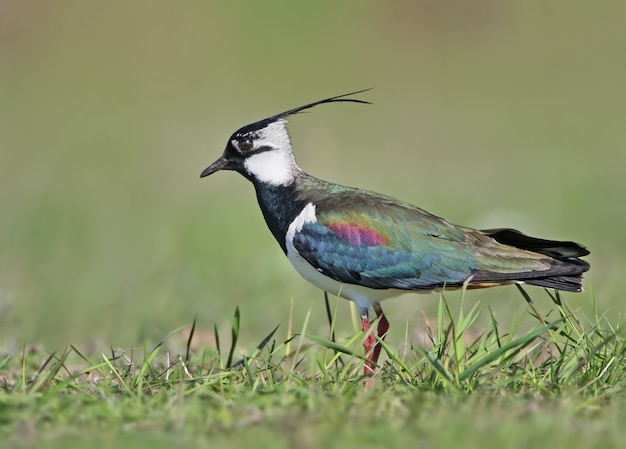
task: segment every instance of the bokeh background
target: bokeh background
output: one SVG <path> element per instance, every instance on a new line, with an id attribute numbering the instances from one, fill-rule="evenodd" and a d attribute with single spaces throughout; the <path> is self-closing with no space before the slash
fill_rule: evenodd
<path id="1" fill-rule="evenodd" d="M 242 345 L 252 346 L 279 323 L 284 337 L 291 301 L 296 329 L 311 311 L 310 333 L 327 334 L 322 294 L 297 276 L 267 230 L 248 181 L 228 171 L 200 181 L 199 172 L 220 155 L 230 134 L 240 126 L 310 101 L 369 87 L 376 89 L 358 96 L 375 104 L 370 106 L 342 104 L 320 107 L 291 119 L 291 134 L 300 166 L 320 178 L 392 194 L 458 223 L 479 227 L 511 226 L 542 237 L 580 241 L 591 249 L 592 270 L 586 278 L 586 294 L 565 296 L 573 308 L 588 309 L 593 294 L 600 310 L 617 323 L 625 310 L 626 138 L 626 2 L 457 0 L 312 2 L 116 1 L 5 1 L 0 3 L 0 340 L 4 346 L 39 343 L 52 350 L 69 343 L 138 346 L 198 317 L 199 328 L 227 327 L 236 305 L 242 309 Z M 437 295 L 409 295 L 385 304 L 393 325 L 390 341 L 397 345 L 436 312 Z M 468 293 L 466 301 L 494 308 L 502 324 L 525 309 L 519 294 L 513 287 Z M 341 301 L 339 334 L 352 334 L 348 305 Z M 550 301 L 541 289 L 530 289 L 540 309 L 550 312 Z M 451 303 L 459 299 L 459 293 L 449 293 Z"/>

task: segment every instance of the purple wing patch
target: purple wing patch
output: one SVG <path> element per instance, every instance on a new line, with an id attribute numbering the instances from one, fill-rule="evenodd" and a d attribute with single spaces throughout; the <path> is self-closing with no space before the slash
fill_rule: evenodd
<path id="1" fill-rule="evenodd" d="M 339 237 L 347 241 L 354 246 L 359 246 L 362 244 L 370 246 L 381 245 L 385 246 L 389 244 L 389 240 L 386 235 L 376 232 L 375 230 L 366 228 L 357 224 L 336 222 L 328 225 L 327 227 Z"/>

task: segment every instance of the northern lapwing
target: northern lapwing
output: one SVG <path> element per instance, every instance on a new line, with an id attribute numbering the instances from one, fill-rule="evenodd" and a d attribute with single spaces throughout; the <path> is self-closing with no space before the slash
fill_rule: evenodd
<path id="1" fill-rule="evenodd" d="M 378 318 L 377 335 L 381 341 L 390 327 L 379 302 L 409 291 L 419 292 L 466 287 L 470 289 L 521 283 L 564 291 L 581 292 L 582 273 L 589 269 L 589 264 L 579 258 L 589 254 L 588 250 L 575 242 L 538 239 L 509 228 L 480 230 L 459 226 L 408 203 L 377 193 L 327 182 L 305 173 L 296 163 L 286 125 L 289 116 L 322 104 L 344 102 L 370 104 L 366 101 L 346 97 L 363 92 L 359 91 L 306 104 L 245 126 L 232 134 L 222 155 L 201 173 L 202 178 L 221 170 L 235 170 L 254 184 L 259 205 L 269 229 L 290 261 L 301 276 L 324 291 L 353 301 L 359 310 L 364 334 L 370 329 L 369 311 L 373 310 Z M 364 343 L 367 358 L 365 374 L 373 373 L 382 347 L 371 331 Z"/>

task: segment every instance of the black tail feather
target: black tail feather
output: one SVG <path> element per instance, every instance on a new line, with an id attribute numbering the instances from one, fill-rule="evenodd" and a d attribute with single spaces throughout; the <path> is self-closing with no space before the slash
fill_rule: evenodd
<path id="1" fill-rule="evenodd" d="M 500 243 L 542 254 L 549 256 L 558 260 L 565 260 L 576 259 L 590 254 L 590 252 L 583 246 L 571 241 L 563 241 L 549 240 L 532 237 L 524 234 L 514 229 L 504 228 L 499 229 L 492 229 L 482 230 L 480 231 Z"/>
<path id="2" fill-rule="evenodd" d="M 531 285 L 564 291 L 575 292 L 582 292 L 582 276 L 578 276 L 560 276 L 548 278 L 526 280 L 524 283 Z"/>
<path id="3" fill-rule="evenodd" d="M 495 229 L 481 230 L 481 232 L 500 243 L 547 256 L 550 264 L 550 269 L 545 271 L 535 271 L 516 273 L 500 273 L 478 272 L 474 273 L 474 280 L 481 282 L 504 280 L 527 283 L 526 284 L 565 291 L 576 292 L 582 291 L 582 274 L 590 269 L 589 263 L 579 258 L 591 254 L 584 246 L 570 241 L 560 241 L 541 239 L 528 236 L 515 229 Z"/>

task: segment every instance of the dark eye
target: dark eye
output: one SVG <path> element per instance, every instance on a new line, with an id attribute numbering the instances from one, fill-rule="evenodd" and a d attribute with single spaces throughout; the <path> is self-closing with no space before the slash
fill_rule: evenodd
<path id="1" fill-rule="evenodd" d="M 239 149 L 242 151 L 249 151 L 253 149 L 254 145 L 252 141 L 252 140 L 247 139 L 243 139 L 238 142 Z"/>

